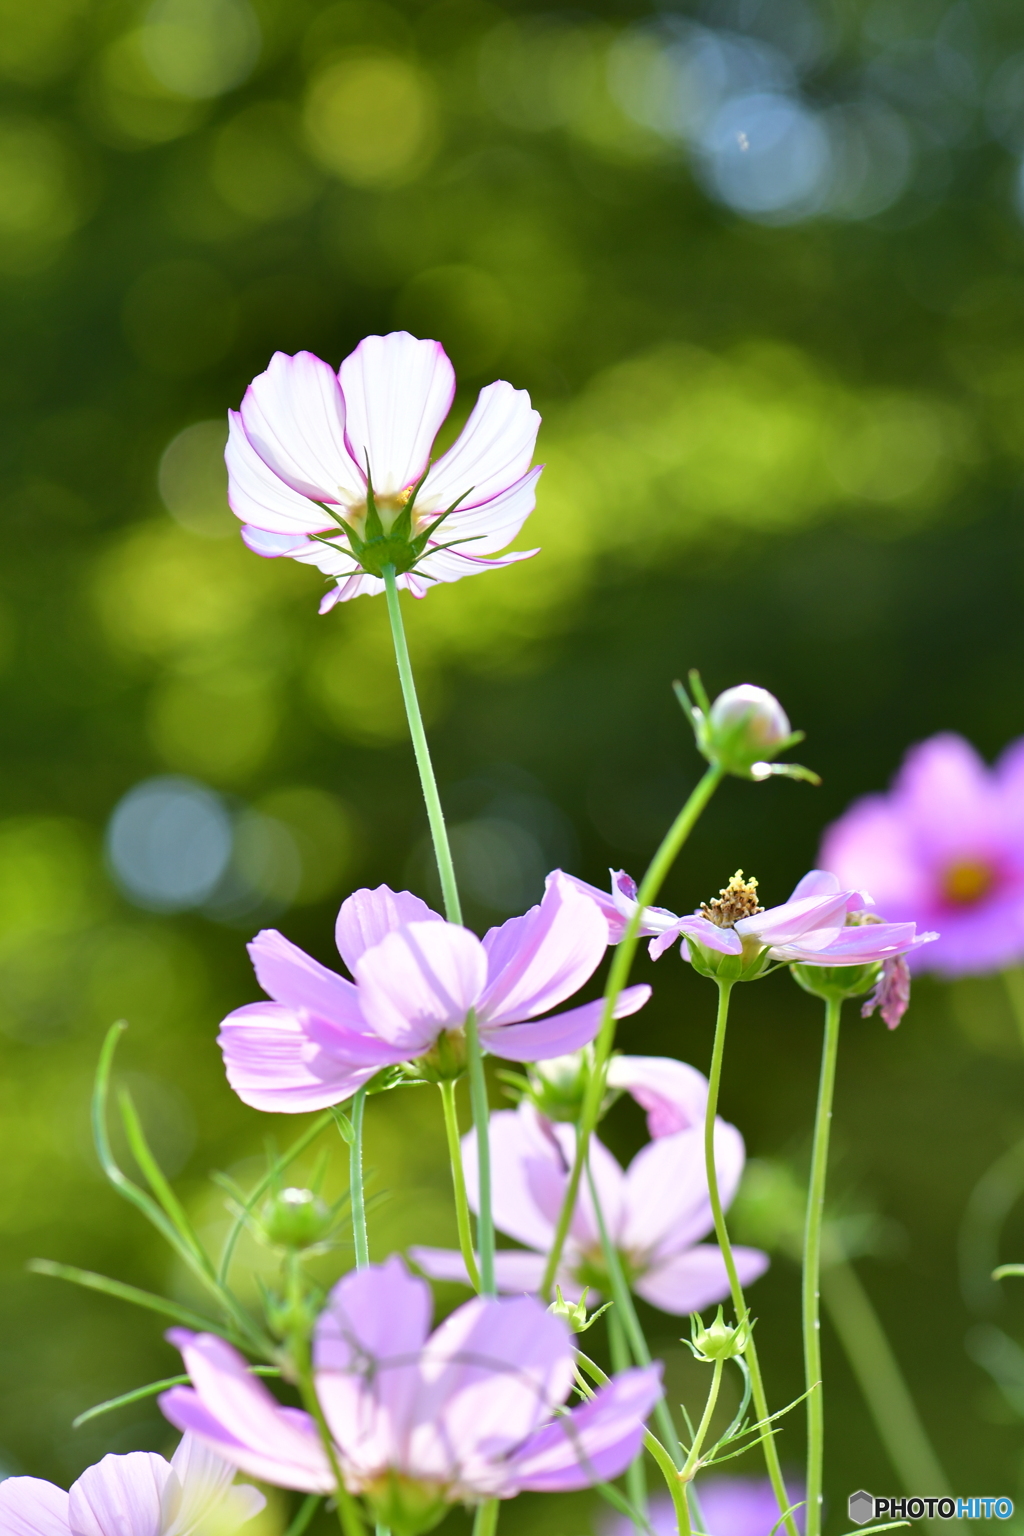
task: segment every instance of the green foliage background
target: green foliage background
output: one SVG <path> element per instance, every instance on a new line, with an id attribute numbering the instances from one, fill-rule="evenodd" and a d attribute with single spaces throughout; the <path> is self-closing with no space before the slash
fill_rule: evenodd
<path id="1" fill-rule="evenodd" d="M 1024 44 L 1020 10 L 997 0 L 818 4 L 824 43 L 803 88 L 823 110 L 869 79 L 917 82 L 902 103 L 917 159 L 902 196 L 871 218 L 746 219 L 707 194 L 683 145 L 628 116 L 608 62 L 651 36 L 641 0 L 554 11 L 481 0 L 252 1 L 0 0 L 0 372 L 3 544 L 0 566 L 0 1235 L 0 1458 L 5 1468 L 67 1480 L 105 1451 L 167 1445 L 166 1426 L 144 1405 L 71 1433 L 70 1418 L 93 1402 L 175 1368 L 154 1319 L 23 1272 L 33 1254 L 62 1259 L 186 1297 L 189 1283 L 101 1181 L 87 1136 L 88 1085 L 104 1028 L 119 1015 L 132 1024 L 119 1061 L 185 1198 L 213 1237 L 226 1219 L 207 1170 L 253 1171 L 268 1135 L 282 1145 L 298 1127 L 245 1110 L 226 1088 L 214 1039 L 220 1016 L 256 994 L 243 943 L 262 916 L 157 916 L 127 904 L 104 869 L 101 832 L 118 798 L 141 778 L 184 772 L 289 827 L 303 864 L 296 900 L 273 920 L 328 963 L 337 902 L 361 882 L 431 888 L 421 812 L 381 606 L 361 600 L 320 620 L 316 573 L 245 553 L 215 476 L 217 425 L 189 437 L 199 464 L 157 490 L 160 455 L 183 429 L 220 420 L 275 349 L 309 348 L 337 364 L 364 333 L 401 326 L 443 340 L 461 375 L 454 421 L 495 375 L 529 388 L 544 414 L 540 503 L 523 536 L 537 560 L 432 594 L 407 614 L 445 794 L 457 824 L 523 825 L 544 853 L 598 882 L 609 863 L 638 872 L 699 767 L 668 685 L 695 664 L 712 690 L 747 679 L 773 688 L 801 728 L 824 786 L 727 784 L 673 877 L 666 901 L 687 910 L 743 866 L 774 904 L 813 861 L 821 828 L 857 793 L 885 784 L 906 744 L 942 727 L 965 731 L 989 757 L 1024 729 L 1024 230 L 1015 208 L 1015 158 L 993 133 L 988 84 Z M 1024 1131 L 1024 1059 L 998 985 L 923 983 L 898 1033 L 850 1016 L 836 1105 L 837 1191 L 882 1213 L 898 1240 L 860 1265 L 958 1492 L 1024 1494 L 1021 1421 L 969 1355 L 954 1253 L 960 1213 L 979 1174 Z M 722 1105 L 756 1156 L 805 1156 L 821 1024 L 812 1002 L 781 976 L 738 996 Z M 411 1241 L 453 1241 L 438 1106 L 425 1088 L 372 1101 L 367 1121 L 376 1255 Z M 895 1486 L 847 1367 L 828 1333 L 831 1529 L 840 1530 L 848 1490 Z M 707 1064 L 713 999 L 673 956 L 654 970 L 655 1002 L 621 1031 L 626 1047 Z M 777 1404 L 800 1391 L 796 1271 L 781 1257 L 755 1293 L 769 1389 Z M 510 1510 L 508 1528 L 578 1535 L 591 1520 L 587 1500 L 560 1499 Z M 724 1 L 685 14 L 717 27 L 766 36 L 793 8 Z M 696 1393 L 671 1319 L 648 1315 L 680 1392 Z M 640 1119 L 617 1107 L 605 1133 L 622 1157 L 641 1143 Z M 476 882 L 475 924 L 500 920 L 484 873 Z M 797 1416 L 783 1431 L 784 1459 L 800 1461 Z M 1002 1257 L 1021 1257 L 1024 1221 L 1016 1220 Z M 1024 1325 L 1009 1288 L 999 1325 Z"/>

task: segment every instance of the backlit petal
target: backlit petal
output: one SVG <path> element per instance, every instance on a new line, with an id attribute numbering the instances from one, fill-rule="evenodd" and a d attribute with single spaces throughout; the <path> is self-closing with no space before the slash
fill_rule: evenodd
<path id="1" fill-rule="evenodd" d="M 350 453 L 364 473 L 368 463 L 376 494 L 395 494 L 417 481 L 426 467 L 433 442 L 452 405 L 456 378 L 451 364 L 439 342 L 417 339 L 405 332 L 394 332 L 386 336 L 367 336 L 341 365 L 339 376 L 346 407 L 346 440 Z"/>
<path id="2" fill-rule="evenodd" d="M 467 929 L 446 922 L 415 922 L 386 935 L 382 942 L 364 952 L 353 968 L 360 990 L 362 1009 L 368 1023 L 385 1041 L 416 1056 L 426 1049 L 442 1030 L 462 1028 L 470 1008 L 477 1004 L 486 980 L 487 960 L 481 941 Z"/>

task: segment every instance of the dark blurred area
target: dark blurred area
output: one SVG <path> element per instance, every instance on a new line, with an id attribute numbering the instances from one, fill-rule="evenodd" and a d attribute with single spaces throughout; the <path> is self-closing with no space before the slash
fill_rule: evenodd
<path id="1" fill-rule="evenodd" d="M 0 1452 L 3 1469 L 68 1480 L 105 1451 L 166 1446 L 166 1425 L 147 1403 L 70 1431 L 82 1408 L 177 1368 L 156 1318 L 23 1272 L 31 1255 L 58 1258 L 191 1299 L 188 1280 L 101 1180 L 88 1138 L 88 1088 L 105 1026 L 129 1019 L 119 1064 L 188 1207 L 213 1243 L 228 1221 L 211 1167 L 246 1180 L 305 1124 L 246 1111 L 225 1086 L 214 1034 L 224 1012 L 257 994 L 243 941 L 269 922 L 331 964 L 336 905 L 363 882 L 433 890 L 428 846 L 382 604 L 363 599 L 318 619 L 316 573 L 246 553 L 224 499 L 224 416 L 274 351 L 307 348 L 337 364 L 365 333 L 403 327 L 443 341 L 460 374 L 452 431 L 494 376 L 529 388 L 543 413 L 541 501 L 520 542 L 537 560 L 432 593 L 406 615 L 472 923 L 481 929 L 534 901 L 555 863 L 601 883 L 609 863 L 638 875 L 700 767 L 669 683 L 696 665 L 710 690 L 749 680 L 778 692 L 824 785 L 727 783 L 672 876 L 666 902 L 688 910 L 743 866 L 773 905 L 813 862 L 821 829 L 857 793 L 884 786 L 908 743 L 943 727 L 964 731 L 989 757 L 1024 729 L 1024 12 L 1002 0 L 719 0 L 671 9 L 628 2 L 561 10 L 476 0 L 152 0 L 0 0 L 0 372 L 4 553 L 0 568 L 3 800 L 0 824 L 0 1229 L 3 1233 Z M 997 985 L 922 983 L 897 1034 L 849 1013 L 835 1120 L 837 1194 L 874 1208 L 902 1238 L 859 1266 L 958 1493 L 1024 1495 L 1021 1414 L 969 1354 L 955 1259 L 957 1227 L 974 1182 L 1024 1131 L 1024 1058 Z M 821 1031 L 815 1004 L 782 975 L 738 993 L 722 1105 L 757 1156 L 806 1157 Z M 418 1088 L 370 1101 L 371 1250 L 454 1239 L 437 1096 Z M 851 1489 L 898 1490 L 846 1364 L 827 1332 L 830 1529 L 840 1531 Z M 652 970 L 656 1000 L 620 1031 L 625 1048 L 709 1064 L 713 997 L 673 955 Z M 770 1394 L 776 1406 L 801 1392 L 796 1270 L 781 1258 L 753 1293 Z M 502 1527 L 577 1536 L 590 1527 L 588 1499 L 520 1500 Z M 673 1319 L 647 1314 L 681 1392 L 695 1391 Z M 641 1142 L 641 1119 L 617 1107 L 602 1133 L 623 1158 Z M 997 1326 L 1024 1334 L 1019 1295 L 1006 1287 Z M 783 1461 L 799 1463 L 803 1433 L 796 1413 L 782 1430 Z M 1024 1217 L 1016 1215 L 1000 1256 L 1024 1256 Z M 251 1291 L 265 1257 L 251 1244 L 239 1267 Z"/>

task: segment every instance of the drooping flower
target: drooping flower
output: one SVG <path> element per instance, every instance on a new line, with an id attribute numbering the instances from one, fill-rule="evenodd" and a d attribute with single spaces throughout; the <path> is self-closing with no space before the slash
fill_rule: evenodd
<path id="1" fill-rule="evenodd" d="M 107 1456 L 85 1471 L 67 1491 L 45 1480 L 32 1477 L 7 1477 L 0 1485 L 0 1531 L 5 1536 L 183 1536 L 215 1530 L 217 1536 L 226 1536 L 265 1508 L 265 1496 L 250 1485 L 233 1485 L 238 1464 L 223 1457 L 187 1431 L 170 1461 L 151 1451 Z"/>
<path id="2" fill-rule="evenodd" d="M 606 951 L 607 927 L 597 908 L 556 871 L 539 905 L 478 938 L 467 929 L 445 921 L 414 894 L 381 888 L 357 891 L 342 904 L 336 927 L 336 943 L 355 983 L 324 967 L 274 930 L 262 931 L 249 947 L 259 983 L 274 1001 L 243 1006 L 223 1020 L 219 1037 L 229 1082 L 244 1102 L 258 1109 L 298 1114 L 342 1102 L 384 1067 L 417 1061 L 425 1075 L 457 1077 L 465 1065 L 465 1022 L 472 1009 L 485 1050 L 508 1060 L 529 1061 L 562 1055 L 594 1039 L 604 1004 L 599 1000 L 544 1018 L 537 1017 L 568 999 L 590 978 Z M 650 987 L 634 986 L 620 994 L 616 1017 L 636 1012 L 650 997 Z"/>
<path id="3" fill-rule="evenodd" d="M 243 523 L 242 536 L 249 548 L 265 557 L 286 556 L 314 566 L 338 582 L 321 602 L 321 613 L 354 596 L 383 592 L 382 567 L 389 562 L 398 573 L 398 584 L 421 598 L 433 582 L 447 582 L 527 558 L 537 550 L 494 556 L 514 539 L 535 504 L 535 486 L 542 467 L 530 468 L 540 419 L 526 392 L 500 380 L 484 388 L 458 440 L 437 462 L 429 464 L 431 446 L 455 399 L 455 371 L 439 343 L 399 332 L 365 338 L 336 372 L 311 353 L 275 354 L 267 370 L 251 382 L 238 412 L 231 412 L 227 458 L 230 506 Z"/>
<path id="4" fill-rule="evenodd" d="M 768 1479 L 712 1475 L 698 1478 L 696 1487 L 705 1524 L 705 1536 L 770 1536 L 779 1523 L 780 1514 L 772 1485 Z M 667 1495 L 651 1501 L 649 1516 L 655 1536 L 676 1536 L 677 1523 L 671 1499 Z M 635 1526 L 626 1516 L 607 1520 L 602 1528 L 603 1536 L 634 1536 Z M 799 1531 L 804 1529 L 804 1510 L 800 1508 L 793 1513 Z M 790 1484 L 790 1495 L 796 1504 L 803 1500 L 803 1488 L 796 1492 Z"/>
<path id="5" fill-rule="evenodd" d="M 512 1497 L 522 1491 L 570 1491 L 615 1477 L 632 1461 L 641 1444 L 644 1422 L 660 1395 L 660 1367 L 622 1372 L 586 1404 L 560 1415 L 573 1384 L 573 1342 L 567 1326 L 532 1298 L 502 1299 L 478 1297 L 458 1309 L 429 1337 L 430 1289 L 396 1258 L 347 1275 L 335 1286 L 315 1329 L 313 1359 L 316 1388 L 348 1492 L 365 1497 L 379 1520 L 403 1536 L 431 1529 L 453 1503 Z M 311 1492 L 332 1492 L 333 1474 L 312 1417 L 279 1404 L 231 1346 L 213 1336 L 175 1329 L 168 1335 L 181 1349 L 193 1386 L 173 1388 L 159 1399 L 163 1412 L 177 1427 L 188 1427 L 234 1464 L 267 1482 Z"/>
<path id="6" fill-rule="evenodd" d="M 1010 745 L 990 770 L 965 738 L 943 732 L 910 749 L 889 793 L 859 798 L 824 834 L 820 861 L 845 883 L 867 883 L 889 917 L 941 930 L 939 940 L 911 961 L 914 969 L 932 969 L 948 977 L 997 971 L 1024 961 L 1024 739 Z"/>
<path id="7" fill-rule="evenodd" d="M 706 1079 L 701 1102 L 689 1077 L 677 1083 L 665 1072 L 656 1090 L 651 1086 L 658 1076 L 659 1058 L 620 1058 L 620 1085 L 639 1084 L 638 1099 L 652 1105 L 657 1125 L 665 1127 L 673 1113 L 686 1127 L 659 1136 L 640 1151 L 625 1171 L 598 1138 L 591 1138 L 590 1165 L 606 1227 L 635 1293 L 664 1311 L 682 1316 L 724 1299 L 730 1290 L 720 1248 L 700 1241 L 714 1229 L 704 1162 L 703 1110 L 708 1096 Z M 502 1292 L 536 1292 L 540 1287 L 572 1165 L 575 1144 L 573 1127 L 549 1122 L 526 1100 L 516 1109 L 491 1115 L 492 1209 L 496 1227 L 529 1250 L 500 1250 L 495 1256 L 496 1283 Z M 575 1302 L 586 1285 L 607 1295 L 609 1289 L 596 1215 L 589 1189 L 582 1187 L 557 1277 L 565 1298 Z M 746 1156 L 740 1131 L 719 1118 L 715 1131 L 715 1154 L 723 1203 L 727 1206 L 736 1192 Z M 460 1252 L 415 1246 L 409 1255 L 432 1278 L 469 1282 Z M 768 1257 L 755 1249 L 735 1247 L 733 1251 L 742 1283 L 750 1283 L 767 1269 Z M 469 1202 L 477 1209 L 478 1185 L 475 1131 L 463 1138 L 463 1160 Z"/>

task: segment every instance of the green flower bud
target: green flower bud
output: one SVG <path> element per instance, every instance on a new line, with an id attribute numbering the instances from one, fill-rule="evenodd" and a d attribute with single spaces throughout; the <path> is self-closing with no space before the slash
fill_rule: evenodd
<path id="1" fill-rule="evenodd" d="M 302 1251 L 316 1246 L 327 1238 L 333 1224 L 332 1213 L 322 1199 L 310 1189 L 288 1187 L 272 1195 L 263 1208 L 260 1223 L 260 1233 L 271 1246 L 298 1251 Z"/>
<path id="2" fill-rule="evenodd" d="M 547 1309 L 551 1314 L 563 1318 L 574 1333 L 580 1333 L 588 1330 L 599 1317 L 607 1310 L 611 1303 L 606 1303 L 587 1318 L 586 1298 L 590 1288 L 585 1286 L 579 1301 L 574 1305 L 563 1298 L 560 1287 L 556 1285 L 556 1299 Z"/>
<path id="3" fill-rule="evenodd" d="M 552 1121 L 576 1124 L 579 1119 L 590 1074 L 589 1053 L 583 1050 L 530 1065 L 527 1069 L 528 1086 L 525 1095 L 545 1118 Z"/>
<path id="4" fill-rule="evenodd" d="M 696 1358 L 706 1363 L 729 1359 L 743 1354 L 750 1341 L 751 1329 L 746 1317 L 735 1327 L 724 1322 L 723 1309 L 719 1306 L 714 1321 L 706 1328 L 698 1314 L 691 1314 L 691 1335 L 690 1346 Z"/>
<path id="5" fill-rule="evenodd" d="M 798 764 L 775 764 L 774 759 L 803 738 L 804 733 L 791 731 L 790 723 L 779 701 L 765 689 L 753 684 L 742 684 L 726 690 L 711 705 L 697 671 L 691 671 L 690 682 L 696 702 L 692 704 L 681 682 L 674 685 L 676 695 L 691 724 L 699 750 L 709 763 L 719 766 L 724 772 L 749 779 L 760 780 L 779 775 L 819 782 L 818 775 Z"/>
<path id="6" fill-rule="evenodd" d="M 816 966 L 804 963 L 794 964 L 790 968 L 795 980 L 805 991 L 825 1000 L 843 1000 L 860 996 L 872 990 L 877 984 L 882 968 L 881 961 L 857 966 Z"/>

